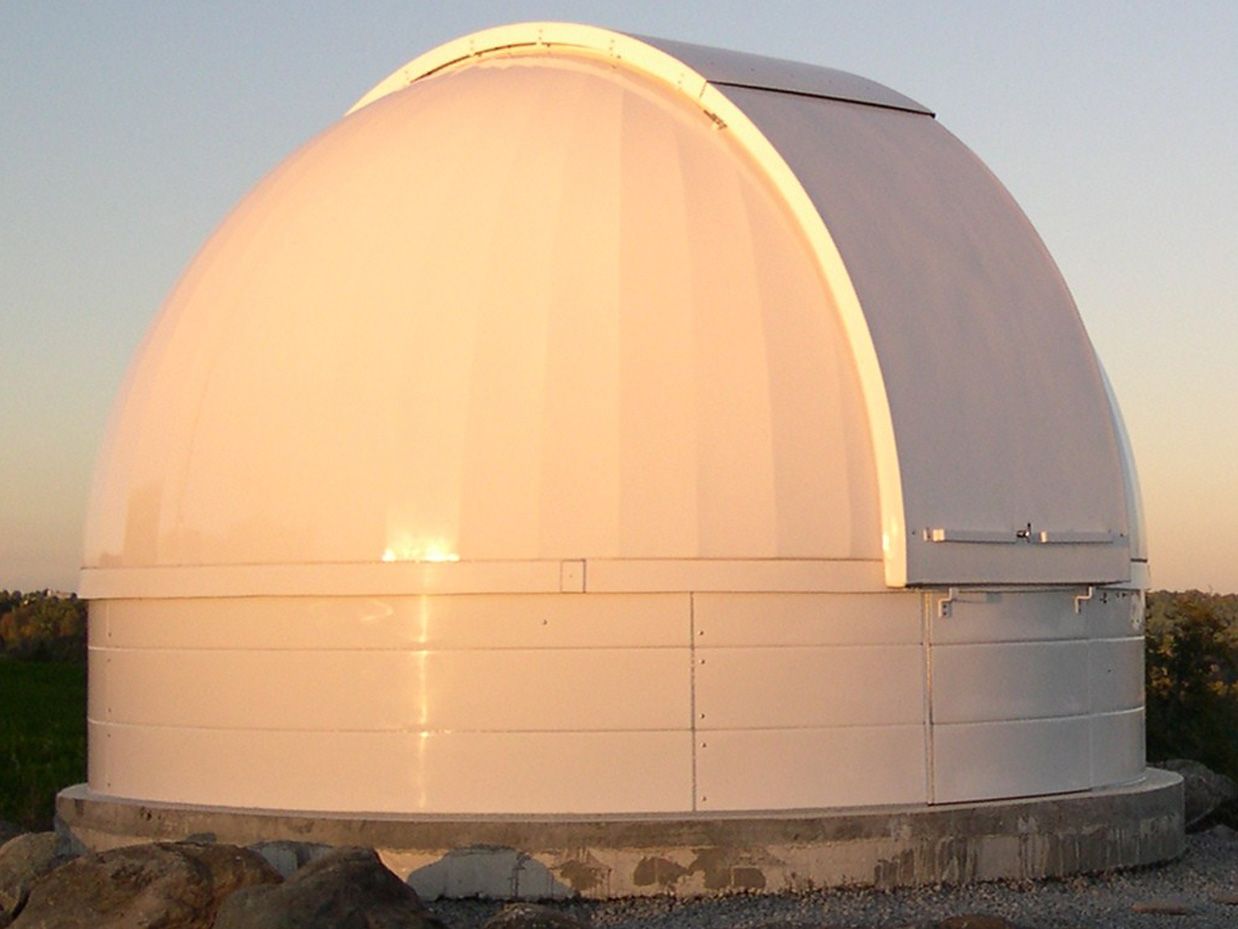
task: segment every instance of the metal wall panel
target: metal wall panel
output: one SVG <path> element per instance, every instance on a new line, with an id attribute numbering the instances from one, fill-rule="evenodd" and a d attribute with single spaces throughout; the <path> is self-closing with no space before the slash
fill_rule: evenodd
<path id="1" fill-rule="evenodd" d="M 925 802 L 926 798 L 924 731 L 921 725 L 878 727 L 861 726 L 786 730 L 731 730 L 699 734 L 696 757 L 697 808 L 704 811 L 806 809 L 828 807 Z"/>
<path id="2" fill-rule="evenodd" d="M 98 752 L 89 788 L 99 793 L 161 801 L 276 809 L 351 812 L 521 813 L 670 812 L 691 806 L 691 738 L 687 732 L 563 733 L 401 733 L 311 732 L 175 729 L 91 723 L 91 749 Z"/>
<path id="3" fill-rule="evenodd" d="M 413 651 L 105 650 L 91 653 L 95 693 L 92 710 L 98 720 L 153 725 L 247 729 L 364 730 L 619 730 L 684 728 L 691 717 L 690 659 L 687 649 L 605 649 Z"/>
<path id="4" fill-rule="evenodd" d="M 1084 715 L 1069 718 L 953 724 L 935 724 L 933 729 L 934 801 L 941 803 L 1086 790 L 1090 785 L 1090 719 Z"/>
<path id="5" fill-rule="evenodd" d="M 647 594 L 637 595 L 510 594 L 394 597 L 289 597 L 98 601 L 90 605 L 92 644 L 117 648 L 244 649 L 543 648 L 688 646 L 690 609 L 688 594 Z"/>
<path id="6" fill-rule="evenodd" d="M 948 595 L 944 590 L 932 591 L 931 640 L 934 644 L 1053 640 L 1086 638 L 1091 628 L 1090 618 L 1074 611 L 1074 598 L 1087 589 L 1073 587 L 1055 590 L 1027 592 L 985 590 L 959 590 L 949 604 L 949 616 L 938 616 L 937 604 Z"/>
<path id="7" fill-rule="evenodd" d="M 586 589 L 592 592 L 645 592 L 668 591 L 733 592 L 885 592 L 882 562 L 866 558 L 837 560 L 821 559 L 625 559 L 621 560 L 591 559 L 586 560 Z"/>
<path id="8" fill-rule="evenodd" d="M 1097 787 L 1136 780 L 1144 775 L 1146 763 L 1145 752 L 1145 716 L 1143 707 L 1131 710 L 1095 715 L 1091 720 L 1091 785 Z"/>
<path id="9" fill-rule="evenodd" d="M 1143 636 L 1130 634 L 1141 626 L 1142 598 L 1138 592 L 1071 587 L 1055 590 L 933 592 L 925 599 L 930 621 L 934 780 L 937 802 L 1079 789 L 1137 777 L 1143 766 Z M 949 597 L 947 616 L 939 615 L 941 599 Z"/>
<path id="10" fill-rule="evenodd" d="M 864 726 L 922 722 L 924 713 L 924 662 L 920 645 L 869 646 L 697 648 L 695 682 L 697 729 L 826 727 L 851 725 Z"/>
<path id="11" fill-rule="evenodd" d="M 1138 708 L 1144 706 L 1144 638 L 1136 638 L 1093 640 L 1088 645 L 1088 683 L 1092 713 L 1101 713 Z"/>
<path id="12" fill-rule="evenodd" d="M 1089 642 L 1039 642 L 937 646 L 932 649 L 932 716 L 934 723 L 954 723 L 993 720 L 1013 720 L 1083 714 L 1088 711 Z"/>
<path id="13" fill-rule="evenodd" d="M 846 645 L 919 644 L 922 638 L 921 595 L 916 592 L 885 592 L 858 594 L 782 593 L 722 594 L 696 593 L 691 600 L 697 647 L 773 645 Z"/>
<path id="14" fill-rule="evenodd" d="M 1142 590 L 1095 589 L 1091 599 L 1081 603 L 1081 613 L 1085 620 L 1089 634 L 1094 638 L 1121 638 L 1134 636 L 1143 637 L 1143 620 L 1145 597 Z"/>

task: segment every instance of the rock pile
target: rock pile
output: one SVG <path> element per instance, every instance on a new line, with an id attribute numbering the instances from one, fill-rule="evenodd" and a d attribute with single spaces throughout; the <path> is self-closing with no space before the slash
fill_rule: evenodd
<path id="1" fill-rule="evenodd" d="M 54 832 L 19 835 L 0 846 L 0 929 L 125 929 L 136 926 L 158 926 L 162 929 L 443 929 L 443 924 L 428 911 L 413 889 L 384 866 L 372 849 L 342 848 L 283 842 L 244 847 L 188 841 L 127 846 L 93 854 L 78 855 Z M 585 929 L 578 920 L 549 908 L 523 903 L 504 908 L 487 923 L 488 929 Z"/>
<path id="2" fill-rule="evenodd" d="M 1209 827 L 1217 813 L 1228 808 L 1238 810 L 1238 783 L 1226 775 L 1213 771 L 1198 761 L 1182 759 L 1155 762 L 1156 766 L 1179 774 L 1184 779 L 1184 822 L 1188 833 Z"/>

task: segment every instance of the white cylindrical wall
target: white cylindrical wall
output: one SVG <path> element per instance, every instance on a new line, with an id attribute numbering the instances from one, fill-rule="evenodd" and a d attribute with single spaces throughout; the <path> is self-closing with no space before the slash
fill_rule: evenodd
<path id="1" fill-rule="evenodd" d="M 1033 592 L 963 592 L 939 618 L 937 592 L 544 594 L 102 600 L 91 605 L 90 787 L 101 795 L 223 806 L 356 812 L 497 813 L 654 813 L 795 809 L 959 801 L 1078 790 L 1138 778 L 1143 771 L 1141 599 L 1131 591 L 1104 591 L 1074 608 L 1078 588 Z"/>

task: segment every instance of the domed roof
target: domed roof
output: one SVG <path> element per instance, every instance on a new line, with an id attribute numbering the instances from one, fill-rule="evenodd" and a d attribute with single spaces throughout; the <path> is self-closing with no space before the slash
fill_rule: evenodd
<path id="1" fill-rule="evenodd" d="M 118 589 L 145 571 L 231 568 L 242 589 L 260 593 L 278 570 L 329 564 L 365 567 L 342 586 L 359 593 L 391 582 L 382 564 L 772 560 L 874 564 L 886 583 L 1112 581 L 1129 577 L 1134 477 L 1101 371 L 1065 285 L 1031 225 L 984 167 L 913 100 L 849 75 L 577 27 L 535 24 L 481 33 L 410 62 L 262 181 L 212 236 L 170 296 L 130 372 L 101 455 L 87 529 L 84 587 Z"/>

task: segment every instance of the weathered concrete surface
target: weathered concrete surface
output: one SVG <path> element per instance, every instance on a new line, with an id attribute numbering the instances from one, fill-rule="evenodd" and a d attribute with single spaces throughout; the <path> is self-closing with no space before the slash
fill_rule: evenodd
<path id="1" fill-rule="evenodd" d="M 156 804 L 96 795 L 80 785 L 63 790 L 57 800 L 58 827 L 92 851 L 133 843 L 193 837 L 243 845 L 280 841 L 371 847 L 424 898 L 482 895 L 501 898 L 590 897 L 661 894 L 694 895 L 733 892 L 775 892 L 833 886 L 889 886 L 1051 877 L 1147 864 L 1176 857 L 1184 850 L 1182 778 L 1151 767 L 1141 782 L 1084 793 L 967 804 L 807 811 L 790 814 L 698 814 L 668 818 L 629 816 L 594 819 L 579 817 L 344 816 Z"/>

